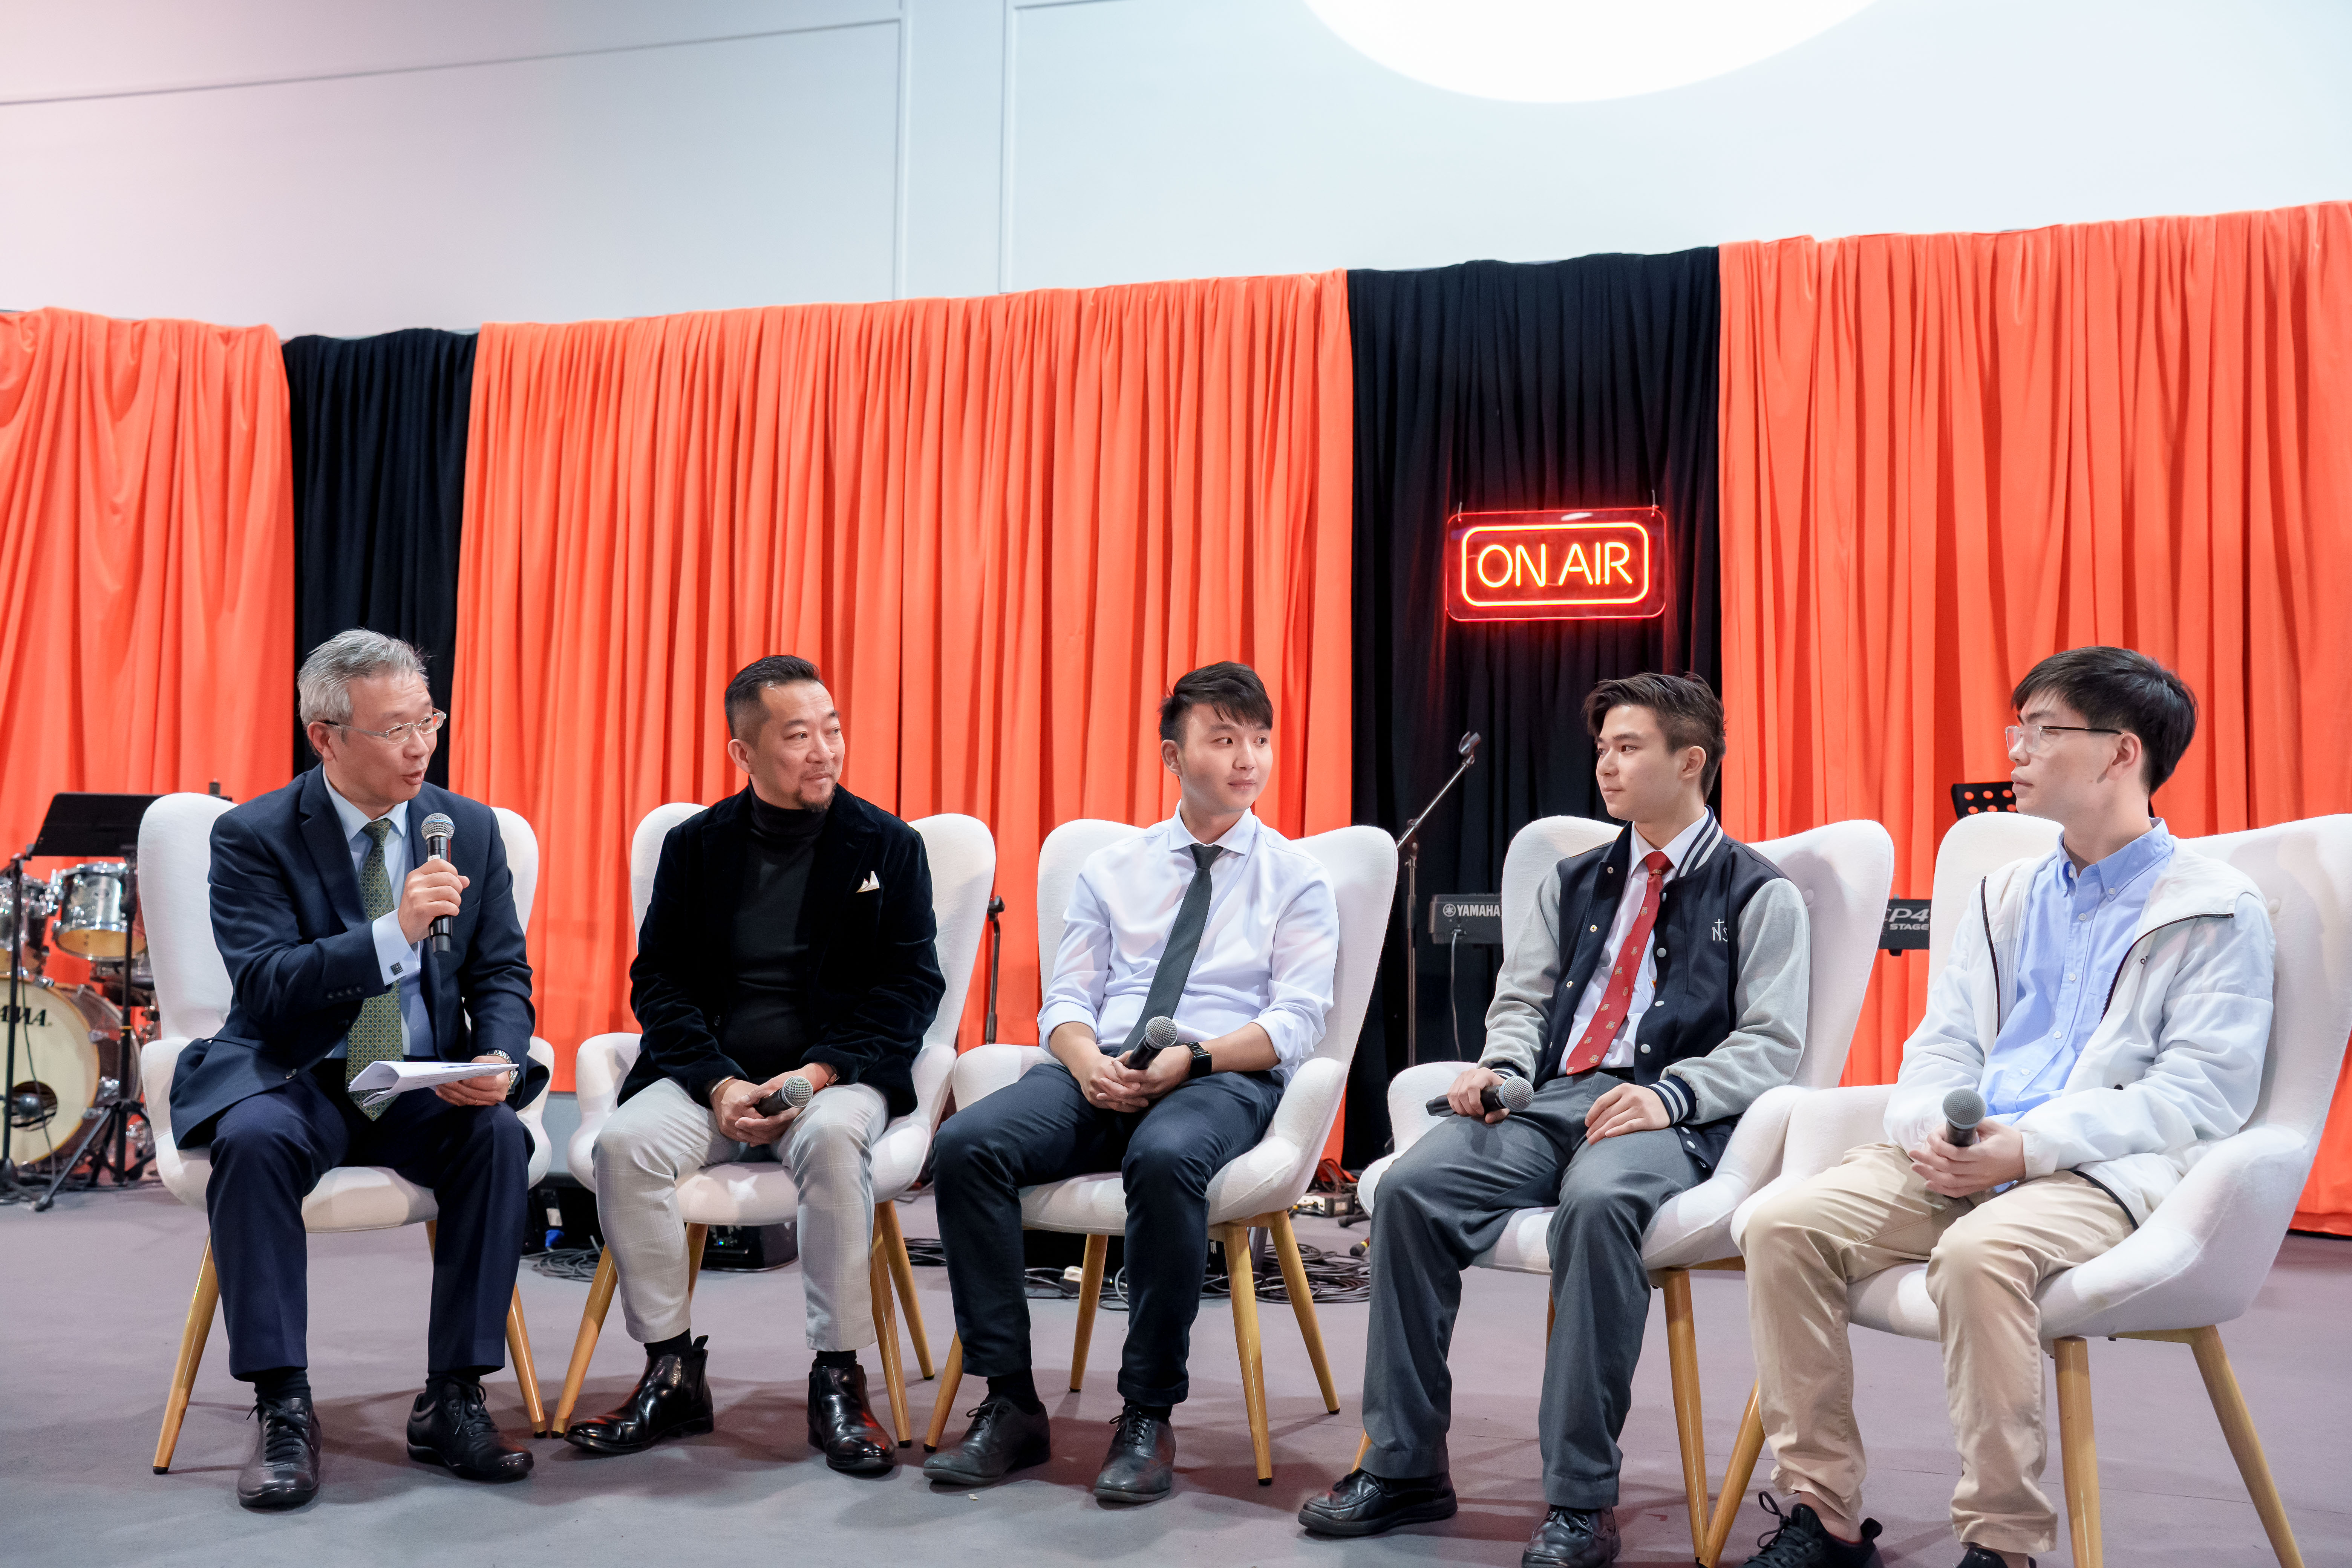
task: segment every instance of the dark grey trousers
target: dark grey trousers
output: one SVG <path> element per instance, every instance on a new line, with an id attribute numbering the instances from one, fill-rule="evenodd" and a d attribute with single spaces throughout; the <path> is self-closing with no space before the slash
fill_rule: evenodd
<path id="1" fill-rule="evenodd" d="M 1363 1468 L 1386 1479 L 1428 1476 L 1446 1470 L 1452 1385 L 1446 1357 L 1461 1299 L 1463 1269 L 1496 1241 L 1512 1210 L 1557 1205 L 1549 1233 L 1555 1321 L 1544 1358 L 1538 1433 L 1548 1506 L 1589 1509 L 1613 1506 L 1617 1500 L 1622 1431 L 1646 1321 L 1651 1286 L 1641 1258 L 1642 1238 L 1660 1206 L 1706 1174 L 1674 1128 L 1586 1142 L 1582 1119 L 1592 1101 L 1619 1079 L 1594 1072 L 1546 1084 L 1528 1109 L 1491 1126 L 1472 1119 L 1446 1117 L 1395 1162 L 1377 1187 L 1370 1250 L 1372 1295 L 1364 1382 L 1365 1425 L 1371 1445 Z M 1534 1324 L 1493 1324 L 1494 1338 L 1532 1352 L 1539 1338 Z"/>

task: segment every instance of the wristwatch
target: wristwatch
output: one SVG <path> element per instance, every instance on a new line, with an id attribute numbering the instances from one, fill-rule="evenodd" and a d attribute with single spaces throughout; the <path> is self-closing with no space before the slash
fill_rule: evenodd
<path id="1" fill-rule="evenodd" d="M 1188 1079 L 1204 1078 L 1211 1075 L 1213 1070 L 1213 1061 L 1211 1054 L 1205 1047 L 1198 1042 L 1189 1042 L 1192 1061 L 1187 1076 Z"/>

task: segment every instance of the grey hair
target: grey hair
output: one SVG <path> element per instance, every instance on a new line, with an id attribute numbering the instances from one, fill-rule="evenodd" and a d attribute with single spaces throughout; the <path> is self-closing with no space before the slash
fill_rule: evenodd
<path id="1" fill-rule="evenodd" d="M 297 677 L 299 716 L 304 726 L 318 721 L 336 724 L 349 723 L 352 710 L 349 686 L 354 680 L 387 675 L 425 676 L 425 656 L 418 648 L 404 641 L 362 628 L 352 628 L 338 634 L 318 646 L 302 663 Z"/>

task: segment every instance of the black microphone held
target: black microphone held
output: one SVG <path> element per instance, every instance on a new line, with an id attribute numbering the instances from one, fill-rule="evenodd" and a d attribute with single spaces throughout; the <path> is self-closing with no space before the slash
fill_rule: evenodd
<path id="1" fill-rule="evenodd" d="M 1982 1095 L 1974 1089 L 1959 1089 L 1950 1092 L 1944 1102 L 1948 1142 L 1955 1147 L 1968 1147 L 1975 1142 L 1979 1125 L 1987 1114 L 1987 1106 Z"/>
<path id="2" fill-rule="evenodd" d="M 1181 1044 L 1181 1033 L 1171 1018 L 1162 1016 L 1154 1017 L 1146 1024 L 1144 1042 L 1129 1051 L 1123 1064 L 1133 1070 L 1140 1070 L 1148 1067 L 1160 1051 Z"/>
<path id="3" fill-rule="evenodd" d="M 1482 1090 L 1480 1099 L 1483 1110 L 1489 1114 L 1498 1111 L 1516 1112 L 1526 1110 L 1534 1098 L 1534 1087 L 1528 1079 L 1516 1076 L 1505 1077 L 1499 1084 L 1488 1086 Z M 1449 1096 L 1441 1095 L 1427 1101 L 1424 1109 L 1431 1115 L 1451 1114 L 1452 1110 Z"/>
<path id="4" fill-rule="evenodd" d="M 428 857 L 447 860 L 449 848 L 454 837 L 454 822 L 446 814 L 436 813 L 424 819 L 420 830 L 425 842 Z M 449 950 L 452 917 L 443 915 L 435 917 L 431 922 L 429 939 L 432 951 L 438 952 Z"/>
<path id="5" fill-rule="evenodd" d="M 761 1118 L 773 1117 L 788 1107 L 797 1110 L 805 1107 L 813 1094 L 809 1079 L 803 1078 L 791 1078 L 780 1088 L 771 1091 L 757 1102 L 755 1110 Z"/>

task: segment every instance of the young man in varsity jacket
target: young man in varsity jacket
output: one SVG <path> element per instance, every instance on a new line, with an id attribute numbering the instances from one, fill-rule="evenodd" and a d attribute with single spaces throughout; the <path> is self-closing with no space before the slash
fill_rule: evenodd
<path id="1" fill-rule="evenodd" d="M 1555 1318 L 1546 1352 L 1538 1421 L 1547 1509 L 1521 1558 L 1528 1568 L 1588 1568 L 1614 1560 L 1621 1433 L 1649 1306 L 1641 1239 L 1660 1207 L 1708 1175 L 1745 1108 L 1767 1089 L 1790 1080 L 1801 1054 L 1809 1000 L 1809 922 L 1801 892 L 1761 856 L 1727 837 L 1705 805 L 1725 748 L 1721 703 L 1703 679 L 1651 674 L 1601 683 L 1586 700 L 1585 719 L 1600 747 L 1596 775 L 1606 809 L 1627 826 L 1612 845 L 1562 860 L 1547 879 L 1499 975 L 1481 1061 L 1460 1074 L 1448 1095 L 1454 1112 L 1397 1160 L 1381 1185 L 1372 1230 L 1372 1308 L 1364 1384 L 1366 1459 L 1298 1515 L 1310 1532 L 1353 1537 L 1453 1515 L 1456 1505 L 1446 1466 L 1451 1385 L 1446 1356 L 1465 1268 L 1495 1242 L 1512 1210 L 1556 1204 L 1549 1237 Z M 1532 1079 L 1536 1096 L 1522 1112 L 1483 1112 L 1480 1095 L 1507 1074 Z"/>

